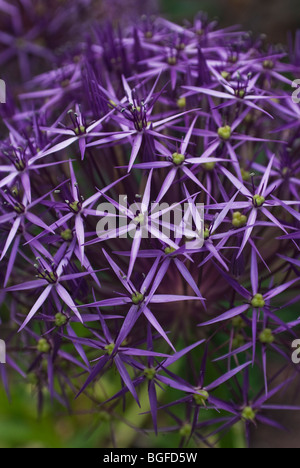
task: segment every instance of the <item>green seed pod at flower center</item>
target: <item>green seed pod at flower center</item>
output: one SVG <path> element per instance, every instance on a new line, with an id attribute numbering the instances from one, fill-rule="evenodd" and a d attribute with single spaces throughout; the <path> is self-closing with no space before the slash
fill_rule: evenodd
<path id="1" fill-rule="evenodd" d="M 58 278 L 57 277 L 56 273 L 55 273 L 51 271 L 46 274 L 46 277 L 47 275 L 49 281 L 52 283 L 56 283 Z"/>
<path id="2" fill-rule="evenodd" d="M 105 411 L 102 411 L 97 414 L 97 415 L 100 421 L 105 422 L 109 422 L 111 419 L 111 415 L 109 413 Z"/>
<path id="3" fill-rule="evenodd" d="M 253 202 L 254 206 L 259 207 L 261 207 L 265 202 L 265 198 L 263 196 L 256 194 L 258 195 L 254 195 L 253 200 Z"/>
<path id="4" fill-rule="evenodd" d="M 180 98 L 177 101 L 177 106 L 180 108 L 185 108 L 186 106 L 186 98 L 184 97 Z"/>
<path id="5" fill-rule="evenodd" d="M 272 330 L 267 328 L 262 331 L 263 332 L 259 335 L 259 339 L 261 343 L 266 344 L 271 344 L 274 342 L 275 338 L 273 335 Z"/>
<path id="6" fill-rule="evenodd" d="M 108 103 L 108 107 L 112 109 L 116 108 L 117 106 L 116 102 L 111 99 L 109 99 Z"/>
<path id="7" fill-rule="evenodd" d="M 207 391 L 203 390 L 202 390 L 197 393 L 193 395 L 193 398 L 196 404 L 199 405 L 204 405 L 206 401 L 207 401 L 209 397 L 209 393 Z"/>
<path id="8" fill-rule="evenodd" d="M 60 327 L 66 324 L 67 322 L 67 318 L 64 314 L 60 313 L 57 313 L 55 316 L 55 325 L 58 327 Z"/>
<path id="9" fill-rule="evenodd" d="M 232 131 L 231 127 L 227 125 L 228 126 L 220 127 L 218 130 L 218 134 L 220 138 L 227 141 L 228 140 L 231 138 Z"/>
<path id="10" fill-rule="evenodd" d="M 21 37 L 20 37 L 16 39 L 15 42 L 17 47 L 21 49 L 26 47 L 26 40 Z"/>
<path id="11" fill-rule="evenodd" d="M 42 272 L 37 264 L 33 265 L 38 269 L 38 275 L 36 275 L 40 278 L 48 281 L 48 283 L 53 284 L 57 283 L 58 278 L 56 273 L 52 271 L 44 271 Z"/>
<path id="12" fill-rule="evenodd" d="M 181 437 L 189 437 L 191 434 L 192 430 L 192 426 L 190 424 L 186 424 L 180 429 L 179 433 Z"/>
<path id="13" fill-rule="evenodd" d="M 37 385 L 39 380 L 36 374 L 32 372 L 32 373 L 27 374 L 27 380 L 29 383 L 30 384 L 35 386 L 36 385 Z"/>
<path id="14" fill-rule="evenodd" d="M 235 92 L 236 97 L 241 98 L 239 99 L 243 99 L 245 97 L 246 93 L 246 91 L 241 89 L 237 89 Z"/>
<path id="15" fill-rule="evenodd" d="M 79 201 L 76 201 L 69 203 L 69 208 L 75 213 L 79 213 L 81 209 L 81 205 Z"/>
<path id="16" fill-rule="evenodd" d="M 75 129 L 75 134 L 78 135 L 85 134 L 86 132 L 86 128 L 82 125 L 76 128 Z"/>
<path id="17" fill-rule="evenodd" d="M 186 46 L 187 45 L 183 42 L 179 43 L 177 46 L 176 44 L 176 49 L 180 51 L 185 50 Z"/>
<path id="18" fill-rule="evenodd" d="M 58 279 L 57 274 L 53 271 L 42 270 L 39 265 L 40 264 L 34 264 L 34 266 L 37 270 L 38 273 L 37 276 L 38 277 L 44 280 L 48 281 L 48 283 L 52 284 L 56 284 Z"/>
<path id="19" fill-rule="evenodd" d="M 72 230 L 68 229 L 67 229 L 62 232 L 61 233 L 61 238 L 65 241 L 71 241 L 73 237 Z"/>
<path id="20" fill-rule="evenodd" d="M 216 163 L 214 162 L 207 162 L 209 163 L 204 163 L 203 166 L 206 171 L 211 171 L 215 169 Z"/>
<path id="21" fill-rule="evenodd" d="M 24 162 L 23 161 L 18 159 L 19 160 L 16 160 L 14 164 L 17 170 L 20 172 L 24 171 L 25 167 L 26 167 Z"/>
<path id="22" fill-rule="evenodd" d="M 251 305 L 255 308 L 263 308 L 265 305 L 265 301 L 262 294 L 256 294 L 253 298 L 251 302 Z"/>
<path id="23" fill-rule="evenodd" d="M 232 347 L 233 349 L 237 349 L 244 345 L 245 344 L 245 340 L 243 335 L 239 333 L 237 334 L 236 334 L 232 341 Z"/>
<path id="24" fill-rule="evenodd" d="M 270 70 L 274 68 L 274 62 L 271 60 L 265 60 L 263 63 L 263 67 L 266 69 L 270 69 Z"/>
<path id="25" fill-rule="evenodd" d="M 210 231 L 208 227 L 205 227 L 204 232 L 204 240 L 207 240 L 210 236 Z"/>
<path id="26" fill-rule="evenodd" d="M 246 327 L 246 323 L 245 322 L 242 318 L 241 316 L 237 316 L 232 319 L 232 323 L 233 327 L 237 329 L 241 329 Z"/>
<path id="27" fill-rule="evenodd" d="M 241 173 L 243 181 L 249 181 L 251 178 L 251 173 L 242 168 L 241 171 Z"/>
<path id="28" fill-rule="evenodd" d="M 37 345 L 37 350 L 41 353 L 49 353 L 50 349 L 51 349 L 50 345 L 46 339 L 42 338 L 43 339 L 40 339 Z"/>
<path id="29" fill-rule="evenodd" d="M 238 56 L 236 55 L 231 55 L 228 59 L 229 62 L 232 63 L 237 63 L 238 59 Z"/>
<path id="30" fill-rule="evenodd" d="M 177 63 L 177 58 L 173 56 L 174 57 L 169 57 L 168 60 L 168 64 L 172 66 L 175 66 Z"/>
<path id="31" fill-rule="evenodd" d="M 14 185 L 11 189 L 11 193 L 12 193 L 14 197 L 18 197 L 20 192 L 19 189 L 20 188 L 16 185 Z"/>
<path id="32" fill-rule="evenodd" d="M 221 74 L 221 75 L 223 78 L 224 79 L 228 81 L 231 79 L 231 75 L 230 73 L 226 71 L 222 71 Z"/>
<path id="33" fill-rule="evenodd" d="M 145 221 L 145 215 L 142 213 L 139 214 L 139 215 L 134 218 L 134 223 L 137 225 L 143 225 Z"/>
<path id="34" fill-rule="evenodd" d="M 141 304 L 144 300 L 145 299 L 143 294 L 139 293 L 135 293 L 134 295 L 133 293 L 132 300 L 133 304 L 137 305 Z"/>
<path id="35" fill-rule="evenodd" d="M 239 212 L 234 212 L 236 213 L 233 213 L 232 225 L 236 228 L 240 228 L 246 225 L 247 223 L 247 216 L 243 215 Z"/>
<path id="36" fill-rule="evenodd" d="M 242 412 L 242 418 L 248 421 L 253 421 L 255 418 L 255 411 L 249 406 L 248 406 L 244 408 Z"/>
<path id="37" fill-rule="evenodd" d="M 174 164 L 178 166 L 182 164 L 185 160 L 185 156 L 182 154 L 175 152 L 174 154 L 173 152 L 172 159 Z"/>
<path id="38" fill-rule="evenodd" d="M 18 214 L 20 215 L 25 213 L 25 208 L 23 204 L 21 203 L 16 203 L 18 204 L 14 205 L 14 211 Z"/>
<path id="39" fill-rule="evenodd" d="M 145 368 L 144 370 L 144 374 L 148 381 L 149 380 L 153 380 L 156 374 L 156 369 L 154 368 Z"/>
<path id="40" fill-rule="evenodd" d="M 168 255 L 172 254 L 176 251 L 175 248 L 170 247 L 166 247 L 164 251 L 166 255 Z"/>
<path id="41" fill-rule="evenodd" d="M 113 351 L 115 347 L 115 343 L 111 343 L 107 345 L 106 345 L 104 349 L 106 350 L 106 352 L 109 356 L 112 355 Z"/>

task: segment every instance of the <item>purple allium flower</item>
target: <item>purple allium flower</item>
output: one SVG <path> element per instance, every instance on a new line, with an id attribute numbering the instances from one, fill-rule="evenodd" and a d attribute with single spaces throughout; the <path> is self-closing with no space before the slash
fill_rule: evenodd
<path id="1" fill-rule="evenodd" d="M 249 444 L 252 429 L 261 424 L 282 428 L 267 412 L 274 410 L 299 410 L 299 401 L 272 402 L 282 390 L 299 386 L 299 367 L 291 360 L 293 342 L 299 329 L 300 227 L 299 105 L 292 101 L 292 81 L 300 76 L 299 33 L 290 53 L 267 46 L 236 28 L 220 29 L 203 14 L 198 14 L 192 24 L 176 25 L 164 19 L 145 16 L 129 25 L 128 20 L 114 30 L 113 25 L 87 21 L 89 6 L 96 8 L 93 1 L 54 2 L 52 16 L 43 1 L 0 1 L 0 10 L 6 18 L 0 41 L 6 48 L 0 52 L 0 63 L 13 67 L 17 81 L 19 64 L 22 73 L 18 83 L 11 82 L 8 103 L 1 108 L 0 179 L 0 301 L 1 337 L 7 343 L 7 365 L 0 364 L 0 375 L 6 391 L 20 376 L 37 389 L 39 411 L 46 393 L 71 412 L 74 398 L 88 397 L 94 411 L 125 421 L 127 402 L 136 405 L 136 434 L 178 432 L 179 444 L 213 447 L 236 424 L 242 427 Z M 185 203 L 188 209 L 178 225 L 173 217 Z M 188 249 L 189 241 L 202 233 L 202 244 Z M 100 384 L 106 391 L 97 399 L 95 388 Z M 82 27 L 69 27 L 82 14 Z M 69 47 L 61 47 L 71 33 Z M 169 228 L 169 236 L 163 235 L 163 228 Z M 199 203 L 204 213 L 200 220 Z M 176 236 L 185 226 L 184 235 Z"/>

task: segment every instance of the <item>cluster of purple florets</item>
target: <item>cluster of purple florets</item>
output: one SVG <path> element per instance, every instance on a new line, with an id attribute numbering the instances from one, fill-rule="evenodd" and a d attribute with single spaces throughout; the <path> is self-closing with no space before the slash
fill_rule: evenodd
<path id="1" fill-rule="evenodd" d="M 0 34 L 7 50 L 0 57 L 13 71 L 17 83 L 17 57 L 25 79 L 11 87 L 7 76 L 7 105 L 1 105 L 0 181 L 1 337 L 7 344 L 7 365 L 0 364 L 1 378 L 6 388 L 20 376 L 30 384 L 39 402 L 46 393 L 67 408 L 84 393 L 109 420 L 122 415 L 125 405 L 135 400 L 138 421 L 141 392 L 147 391 L 147 403 L 142 410 L 150 413 L 144 428 L 156 432 L 177 431 L 180 442 L 213 445 L 216 433 L 223 434 L 242 420 L 249 440 L 251 429 L 260 424 L 282 427 L 270 415 L 269 410 L 295 410 L 294 402 L 286 401 L 281 390 L 298 384 L 299 370 L 291 359 L 291 343 L 297 338 L 299 293 L 300 149 L 300 106 L 293 97 L 292 81 L 300 77 L 300 34 L 290 52 L 268 46 L 263 38 L 256 39 L 234 27 L 223 29 L 200 13 L 191 24 L 180 26 L 160 18 L 144 17 L 124 29 L 96 23 L 57 53 L 47 45 L 36 42 L 32 29 L 23 37 L 22 23 L 13 25 L 21 34 L 16 42 L 8 32 Z M 147 219 L 159 217 L 150 207 L 152 203 L 179 206 L 187 204 L 196 227 L 198 204 L 204 204 L 203 246 L 187 249 L 187 238 L 177 239 L 172 221 L 170 238 L 162 237 L 152 223 L 148 239 L 141 235 Z M 98 207 L 105 203 L 115 208 L 117 220 L 130 220 L 119 228 L 111 230 L 107 214 Z M 106 384 L 112 378 L 118 391 L 94 393 L 95 384 Z M 42 25 L 49 38 L 57 22 Z M 101 231 L 96 227 L 107 218 L 108 229 Z M 134 212 L 132 206 L 142 201 L 143 211 Z M 44 73 L 36 72 L 42 58 Z M 125 195 L 125 205 L 120 203 L 120 195 Z M 261 382 L 258 390 L 252 380 Z"/>

